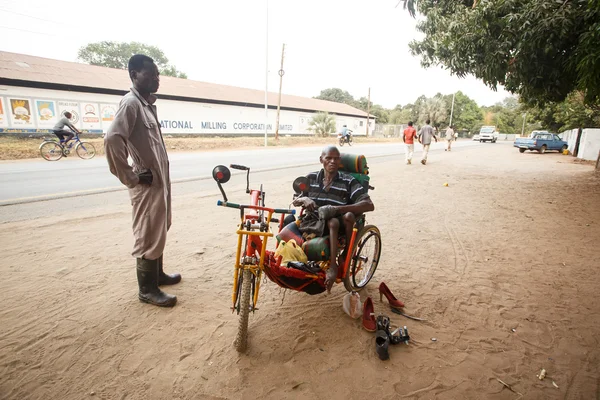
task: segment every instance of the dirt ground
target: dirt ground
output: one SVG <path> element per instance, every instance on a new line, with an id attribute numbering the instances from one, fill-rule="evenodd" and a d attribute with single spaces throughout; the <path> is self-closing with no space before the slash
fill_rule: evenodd
<path id="1" fill-rule="evenodd" d="M 203 151 L 233 149 L 251 149 L 264 147 L 264 137 L 174 137 L 165 134 L 165 143 L 169 152 L 186 151 Z M 26 138 L 11 136 L 0 137 L 0 160 L 33 159 L 40 159 L 39 147 L 44 138 Z M 333 136 L 327 138 L 312 136 L 288 136 L 283 135 L 277 140 L 273 137 L 268 137 L 268 146 L 277 147 L 307 146 L 321 144 L 325 145 L 335 143 L 337 139 Z M 104 155 L 103 139 L 96 136 L 82 135 L 81 140 L 90 142 L 94 145 L 97 155 Z M 359 143 L 366 143 L 397 142 L 399 138 L 367 137 L 355 137 L 354 142 Z M 54 140 L 55 135 L 45 135 L 46 138 Z"/>
<path id="2" fill-rule="evenodd" d="M 57 212 L 51 217 L 2 224 L 0 231 L 3 308 L 0 312 L 0 399 L 399 399 L 591 399 L 600 397 L 600 252 L 600 178 L 589 165 L 575 164 L 572 157 L 555 154 L 520 154 L 509 145 L 489 144 L 447 153 L 432 153 L 428 165 L 406 165 L 400 160 L 372 164 L 373 200 L 377 208 L 367 219 L 381 229 L 384 249 L 376 275 L 360 297 L 373 296 L 376 312 L 390 315 L 393 325 L 407 325 L 412 343 L 391 348 L 391 360 L 381 362 L 375 353 L 374 334 L 362 330 L 360 321 L 349 318 L 342 310 L 343 285 L 334 286 L 332 294 L 314 296 L 281 290 L 270 281 L 262 286 L 257 312 L 250 316 L 249 352 L 239 355 L 232 347 L 238 320 L 229 310 L 237 212 L 214 207 L 218 197 L 201 193 L 174 197 L 174 220 L 165 255 L 166 270 L 182 272 L 184 281 L 165 290 L 178 296 L 179 302 L 174 309 L 161 309 L 138 302 L 128 204 L 109 204 L 90 215 Z M 270 206 L 286 206 L 290 200 L 290 178 L 281 172 L 265 183 Z M 405 312 L 428 320 L 420 323 L 391 313 L 386 303 L 379 300 L 377 286 L 383 280 L 406 305 Z M 228 184 L 231 200 L 244 199 L 241 178 Z M 543 367 L 548 373 L 543 381 L 536 376 Z"/>

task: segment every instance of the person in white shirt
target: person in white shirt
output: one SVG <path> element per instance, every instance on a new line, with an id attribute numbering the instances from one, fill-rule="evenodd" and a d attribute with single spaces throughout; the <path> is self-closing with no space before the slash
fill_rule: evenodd
<path id="1" fill-rule="evenodd" d="M 456 137 L 455 135 L 456 135 L 452 127 L 453 126 L 449 126 L 446 131 L 445 135 L 446 135 L 447 144 L 447 148 L 446 151 L 451 151 L 452 142 L 455 141 Z"/>

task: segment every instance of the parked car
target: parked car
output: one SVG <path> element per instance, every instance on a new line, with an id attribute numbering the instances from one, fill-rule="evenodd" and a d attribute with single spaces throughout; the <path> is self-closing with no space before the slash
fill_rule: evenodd
<path id="1" fill-rule="evenodd" d="M 558 135 L 551 133 L 536 133 L 530 138 L 517 138 L 514 143 L 514 147 L 517 147 L 522 154 L 527 150 L 533 151 L 536 150 L 542 154 L 549 150 L 562 152 L 568 148 L 568 143 L 560 138 Z"/>
<path id="2" fill-rule="evenodd" d="M 484 142 L 488 141 L 492 143 L 496 142 L 498 138 L 498 134 L 496 131 L 496 127 L 494 126 L 483 126 L 480 130 L 479 136 L 479 140 L 480 142 Z"/>
<path id="3" fill-rule="evenodd" d="M 472 138 L 473 141 L 480 141 L 480 135 L 478 134 L 474 134 Z"/>

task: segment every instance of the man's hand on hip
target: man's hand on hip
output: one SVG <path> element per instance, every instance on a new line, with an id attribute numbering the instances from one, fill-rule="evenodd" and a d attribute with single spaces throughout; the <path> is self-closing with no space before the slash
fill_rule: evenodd
<path id="1" fill-rule="evenodd" d="M 139 173 L 138 172 L 139 184 L 147 185 L 151 185 L 153 181 L 153 176 L 152 172 L 149 169 Z"/>

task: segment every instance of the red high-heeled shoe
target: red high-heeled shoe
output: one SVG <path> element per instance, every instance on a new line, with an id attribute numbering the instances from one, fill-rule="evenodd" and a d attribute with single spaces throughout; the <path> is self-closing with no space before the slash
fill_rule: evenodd
<path id="1" fill-rule="evenodd" d="M 374 306 L 371 298 L 368 296 L 363 305 L 363 314 L 362 321 L 364 329 L 370 332 L 375 332 L 377 327 L 375 318 L 374 313 Z"/>
<path id="2" fill-rule="evenodd" d="M 402 308 L 404 307 L 404 303 L 396 298 L 392 293 L 391 291 L 384 282 L 381 282 L 379 286 L 380 298 L 381 302 L 384 295 L 389 302 L 391 307 L 394 308 Z"/>

